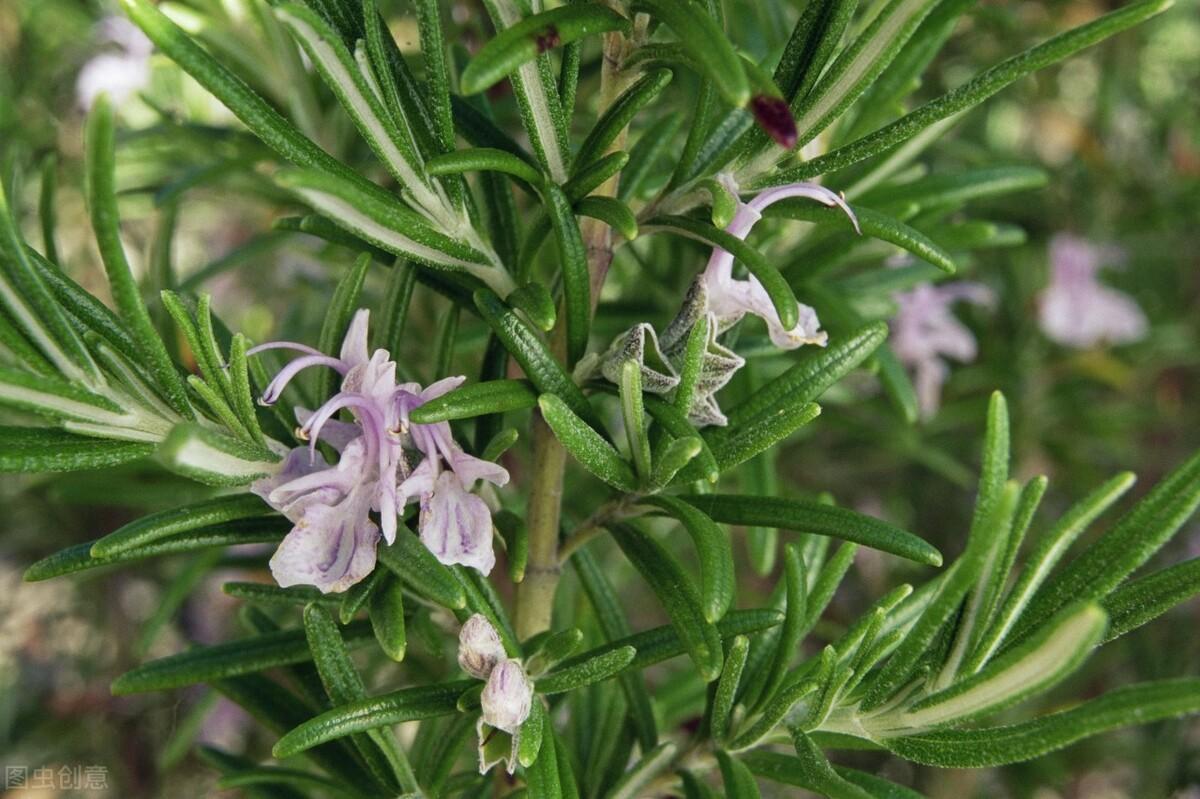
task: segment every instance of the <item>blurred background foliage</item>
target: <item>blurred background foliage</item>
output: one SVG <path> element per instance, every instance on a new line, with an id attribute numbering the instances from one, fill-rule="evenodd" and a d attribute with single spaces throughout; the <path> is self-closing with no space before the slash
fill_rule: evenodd
<path id="1" fill-rule="evenodd" d="M 972 216 L 1022 227 L 1026 237 L 1016 246 L 977 252 L 961 272 L 995 290 L 997 306 L 957 308 L 980 342 L 976 361 L 953 366 L 939 413 L 915 426 L 903 423 L 869 375 L 858 375 L 825 397 L 825 413 L 762 468 L 787 494 L 821 494 L 913 529 L 953 557 L 966 531 L 987 395 L 996 387 L 1006 392 L 1014 416 L 1014 476 L 1049 475 L 1051 483 L 1043 521 L 1119 469 L 1133 469 L 1146 487 L 1200 445 L 1200 64 L 1200 1 L 1181 0 L 1174 9 L 1057 67 L 1023 80 L 960 121 L 922 158 L 932 172 L 999 164 L 1039 166 L 1050 175 L 1046 187 L 973 204 Z M 185 604 L 161 587 L 200 563 L 187 560 L 73 582 L 21 584 L 23 566 L 52 550 L 108 532 L 135 514 L 185 500 L 196 487 L 146 465 L 111 472 L 2 480 L 0 488 L 0 765 L 97 764 L 108 768 L 111 797 L 215 795 L 214 776 L 188 749 L 194 737 L 262 755 L 264 747 L 244 718 L 205 695 L 110 697 L 107 682 L 139 659 L 236 633 L 237 606 L 215 582 Z M 119 106 L 123 132 L 118 157 L 127 248 L 150 279 L 167 263 L 179 282 L 204 273 L 223 321 L 253 338 L 313 328 L 350 255 L 306 237 L 271 233 L 279 197 L 248 168 L 259 144 L 231 131 L 229 114 L 161 56 L 150 56 L 148 85 Z M 21 174 L 19 202 L 30 242 L 42 242 L 36 216 L 41 174 L 57 179 L 58 259 L 79 283 L 103 295 L 105 284 L 84 210 L 81 188 L 82 121 L 78 76 L 92 58 L 115 51 L 100 24 L 114 9 L 100 0 L 0 0 L 0 149 L 6 182 Z M 1200 723 L 1193 719 L 1115 733 L 1024 765 L 991 772 L 921 772 L 873 753 L 856 763 L 937 797 L 1200 797 Z M 1036 297 L 1048 280 L 1048 240 L 1064 231 L 1125 251 L 1124 269 L 1107 271 L 1106 281 L 1133 296 L 1151 322 L 1146 338 L 1121 348 L 1067 349 L 1048 341 L 1037 326 Z M 982 3 L 964 18 L 946 50 L 929 69 L 917 96 L 934 97 L 1005 56 L 1118 4 L 1075 1 Z M 1200 606 L 1193 602 L 1106 649 L 1058 695 L 1089 697 L 1117 684 L 1187 673 L 1200 659 Z M 830 618 L 848 620 L 915 566 L 863 550 Z M 765 18 L 765 3 L 725 0 L 733 38 L 755 57 L 777 52 L 791 22 Z M 661 262 L 652 243 L 620 251 L 605 301 L 619 301 L 645 268 L 677 274 L 681 288 L 704 260 L 698 247 L 687 264 Z M 262 91 L 307 91 L 321 143 L 336 151 L 359 146 L 329 98 L 310 86 L 280 86 L 278 75 L 262 74 Z M 396 358 L 428 380 L 428 347 L 445 306 L 430 293 L 413 305 L 411 351 Z M 450 37 L 469 52 L 486 34 L 477 5 L 455 2 Z M 384 3 L 400 46 L 418 61 L 416 23 L 402 2 Z M 1158 557 L 1165 564 L 1200 555 L 1200 530 L 1195 525 Z M 484 338 L 468 325 L 459 341 L 459 369 L 474 374 Z M 599 53 L 587 51 L 579 97 L 587 105 Z M 668 707 L 672 683 L 668 667 L 657 680 Z M 730 392 L 753 390 L 748 368 Z M 680 76 L 675 101 L 687 101 L 687 79 Z M 503 112 L 512 98 L 491 98 Z"/>

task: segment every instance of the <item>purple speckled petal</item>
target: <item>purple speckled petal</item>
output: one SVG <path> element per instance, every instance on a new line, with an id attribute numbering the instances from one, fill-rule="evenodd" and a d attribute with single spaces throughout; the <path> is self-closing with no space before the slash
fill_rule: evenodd
<path id="1" fill-rule="evenodd" d="M 447 564 L 460 564 L 474 568 L 485 575 L 489 574 L 495 563 L 492 539 L 492 526 L 490 512 L 483 500 L 468 492 L 454 472 L 444 471 L 438 476 L 432 493 L 422 496 L 419 526 L 421 540 L 440 562 Z"/>
<path id="2" fill-rule="evenodd" d="M 365 500 L 352 496 L 337 505 L 311 505 L 282 542 L 270 561 L 271 572 L 280 586 L 313 585 L 324 593 L 342 592 L 369 575 L 374 570 L 379 529 L 368 517 Z"/>

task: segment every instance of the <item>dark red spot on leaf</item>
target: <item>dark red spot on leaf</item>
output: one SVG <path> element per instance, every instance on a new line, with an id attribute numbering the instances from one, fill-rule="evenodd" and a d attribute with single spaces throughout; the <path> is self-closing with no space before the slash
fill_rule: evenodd
<path id="1" fill-rule="evenodd" d="M 764 95 L 759 95 L 752 98 L 749 105 L 756 122 L 773 140 L 786 149 L 792 149 L 797 143 L 798 134 L 795 122 L 787 102 L 781 98 Z"/>
<path id="2" fill-rule="evenodd" d="M 538 53 L 544 53 L 558 46 L 561 42 L 559 34 L 555 26 L 549 26 L 535 37 Z"/>

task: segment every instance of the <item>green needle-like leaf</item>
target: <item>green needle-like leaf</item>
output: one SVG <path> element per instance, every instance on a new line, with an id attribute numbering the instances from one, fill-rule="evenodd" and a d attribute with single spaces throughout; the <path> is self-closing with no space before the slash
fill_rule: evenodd
<path id="1" fill-rule="evenodd" d="M 530 408 L 537 404 L 537 394 L 528 381 L 520 380 L 498 380 L 479 383 L 470 383 L 427 402 L 412 411 L 409 418 L 415 424 L 430 424 Z"/>
<path id="2" fill-rule="evenodd" d="M 462 94 L 469 95 L 484 91 L 522 65 L 533 60 L 540 54 L 590 35 L 612 31 L 628 31 L 630 24 L 628 20 L 604 6 L 590 5 L 570 5 L 544 11 L 526 18 L 502 31 L 484 45 L 463 70 L 460 80 Z"/>
<path id="3" fill-rule="evenodd" d="M 369 697 L 333 708 L 297 726 L 277 741 L 273 749 L 274 756 L 283 759 L 323 743 L 356 733 L 409 721 L 417 720 L 455 713 L 457 700 L 462 693 L 478 684 L 475 680 L 463 680 L 400 690 L 376 697 Z"/>
<path id="4" fill-rule="evenodd" d="M 717 22 L 697 5 L 681 0 L 638 0 L 633 5 L 633 11 L 644 11 L 665 24 L 675 33 L 685 53 L 705 70 L 705 75 L 732 106 L 739 109 L 750 100 L 750 86 L 741 59 Z"/>
<path id="5" fill-rule="evenodd" d="M 640 500 L 645 504 L 657 507 L 681 522 L 691 539 L 696 550 L 701 570 L 700 591 L 706 619 L 711 622 L 717 622 L 731 606 L 735 591 L 735 568 L 730 537 L 711 519 L 693 505 L 671 496 L 660 495 Z"/>
<path id="6" fill-rule="evenodd" d="M 269 633 L 206 647 L 197 647 L 189 651 L 146 663 L 118 677 L 112 684 L 112 693 L 119 695 L 164 690 L 258 672 L 273 668 L 310 661 L 313 657 L 302 631 L 289 630 Z M 356 645 L 371 640 L 370 630 L 365 623 L 356 623 L 346 628 L 345 637 Z"/>
<path id="7" fill-rule="evenodd" d="M 943 558 L 938 550 L 913 534 L 882 521 L 847 509 L 821 503 L 769 497 L 712 494 L 708 495 L 682 495 L 682 499 L 698 508 L 717 522 L 740 525 L 787 529 L 850 541 L 931 566 L 940 566 Z"/>
<path id="8" fill-rule="evenodd" d="M 1146 0 L 1127 5 L 1086 24 L 1059 35 L 1038 46 L 1010 58 L 987 70 L 948 93 L 907 114 L 898 120 L 864 137 L 791 169 L 779 171 L 760 181 L 759 186 L 781 185 L 830 173 L 888 150 L 938 122 L 973 107 L 1020 78 L 1070 56 L 1167 9 L 1172 0 Z"/>
<path id="9" fill-rule="evenodd" d="M 1178 679 L 1128 685 L 1064 711 L 1029 721 L 1008 726 L 968 730 L 938 731 L 886 740 L 886 745 L 891 751 L 914 762 L 945 768 L 985 768 L 1029 760 L 1059 749 L 1087 737 L 1123 727 L 1200 712 L 1200 679 Z"/>
<path id="10" fill-rule="evenodd" d="M 551 394 L 543 394 L 538 401 L 543 417 L 563 446 L 592 474 L 621 491 L 634 491 L 638 483 L 634 471 L 610 443 L 580 418 L 558 396 Z"/>
<path id="11" fill-rule="evenodd" d="M 705 682 L 710 682 L 719 675 L 724 658 L 720 636 L 713 624 L 706 619 L 698 591 L 677 562 L 661 545 L 642 531 L 629 525 L 614 525 L 610 530 L 622 550 L 654 591 Z"/>

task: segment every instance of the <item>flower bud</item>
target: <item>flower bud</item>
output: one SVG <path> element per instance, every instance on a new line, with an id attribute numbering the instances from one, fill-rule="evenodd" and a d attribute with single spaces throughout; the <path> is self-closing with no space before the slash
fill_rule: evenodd
<path id="1" fill-rule="evenodd" d="M 507 655 L 498 634 L 486 617 L 480 614 L 473 614 L 462 627 L 459 636 L 458 663 L 465 672 L 479 679 L 487 679 L 497 664 L 506 659 Z"/>
<path id="2" fill-rule="evenodd" d="M 527 678 L 521 665 L 517 660 L 508 659 L 497 663 L 489 676 L 481 697 L 482 719 L 486 724 L 514 735 L 530 714 L 533 695 L 533 686 Z"/>

